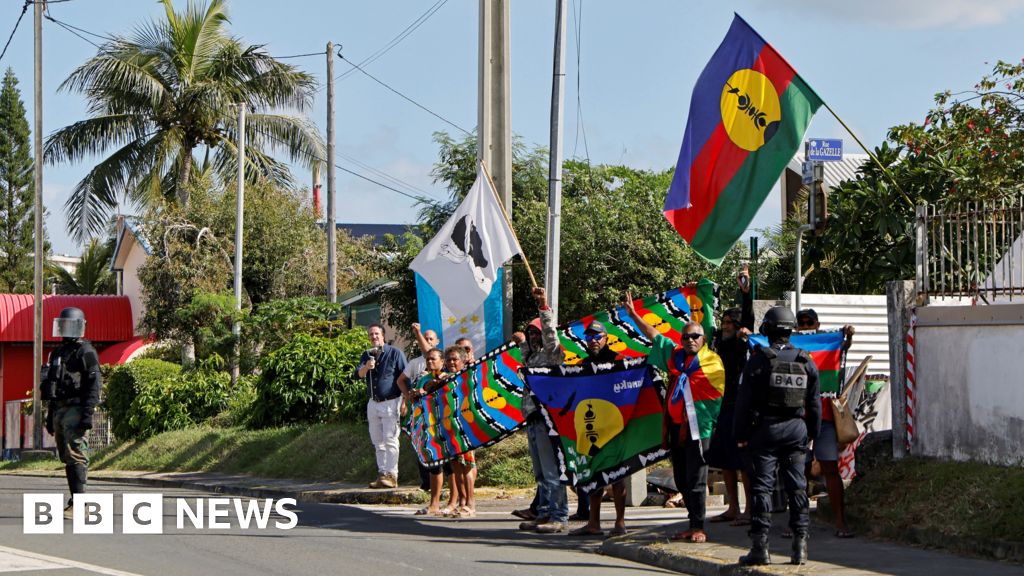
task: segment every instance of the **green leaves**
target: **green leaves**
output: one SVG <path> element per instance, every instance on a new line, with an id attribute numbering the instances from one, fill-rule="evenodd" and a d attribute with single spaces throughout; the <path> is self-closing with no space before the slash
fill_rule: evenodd
<path id="1" fill-rule="evenodd" d="M 356 328 L 333 338 L 300 334 L 280 348 L 264 356 L 261 362 L 262 373 L 256 384 L 256 400 L 253 405 L 251 424 L 258 427 L 275 426 L 297 423 L 317 423 L 331 421 L 356 421 L 365 419 L 365 407 L 367 399 L 365 384 L 356 377 L 355 372 L 362 353 L 370 345 L 362 328 Z"/>

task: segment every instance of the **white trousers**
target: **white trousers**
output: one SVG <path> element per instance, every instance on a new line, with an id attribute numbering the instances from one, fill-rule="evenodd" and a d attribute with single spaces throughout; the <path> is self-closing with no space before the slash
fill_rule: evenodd
<path id="1" fill-rule="evenodd" d="M 375 450 L 377 466 L 379 474 L 391 473 L 397 478 L 399 451 L 400 413 L 402 398 L 397 398 L 382 402 L 377 402 L 372 399 L 368 400 L 367 411 L 370 438 Z"/>

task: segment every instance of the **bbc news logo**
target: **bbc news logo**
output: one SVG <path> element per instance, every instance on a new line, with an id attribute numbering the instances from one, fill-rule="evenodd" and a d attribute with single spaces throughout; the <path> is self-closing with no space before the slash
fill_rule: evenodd
<path id="1" fill-rule="evenodd" d="M 298 517 L 289 507 L 296 507 L 296 500 L 291 498 L 278 499 L 204 498 L 174 498 L 176 529 L 224 530 L 232 528 L 232 517 L 239 528 L 264 530 L 271 527 L 282 530 L 292 529 L 297 525 Z M 121 516 L 121 534 L 164 534 L 164 499 L 162 493 L 127 493 L 120 496 L 121 506 L 115 509 L 114 493 L 84 493 L 75 495 L 73 502 L 72 532 L 76 534 L 114 534 L 114 518 L 119 509 Z M 23 533 L 28 534 L 63 534 L 65 530 L 63 513 L 64 494 L 23 494 Z"/>

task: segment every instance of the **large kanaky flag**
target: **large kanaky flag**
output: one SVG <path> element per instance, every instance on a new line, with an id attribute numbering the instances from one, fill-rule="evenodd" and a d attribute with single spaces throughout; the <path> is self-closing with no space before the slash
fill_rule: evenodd
<path id="1" fill-rule="evenodd" d="M 460 317 L 472 314 L 480 308 L 490 293 L 502 264 L 521 251 L 520 246 L 505 217 L 481 164 L 476 181 L 456 211 L 435 236 L 413 260 L 409 267 L 427 282 L 450 312 Z"/>
<path id="2" fill-rule="evenodd" d="M 712 263 L 719 264 L 748 226 L 787 164 L 795 155 L 812 116 L 822 104 L 821 100 L 777 51 L 737 14 L 725 38 L 701 74 L 693 90 L 685 133 L 674 176 L 663 210 L 665 217 L 698 254 Z"/>

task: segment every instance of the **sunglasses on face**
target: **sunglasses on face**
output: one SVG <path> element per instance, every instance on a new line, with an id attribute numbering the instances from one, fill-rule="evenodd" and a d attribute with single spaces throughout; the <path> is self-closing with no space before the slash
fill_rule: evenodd
<path id="1" fill-rule="evenodd" d="M 682 339 L 685 340 L 693 340 L 695 341 L 703 337 L 705 335 L 698 333 L 686 333 L 682 335 Z"/>
<path id="2" fill-rule="evenodd" d="M 597 341 L 603 339 L 606 335 L 602 333 L 585 333 L 585 338 L 588 342 L 593 341 Z"/>

